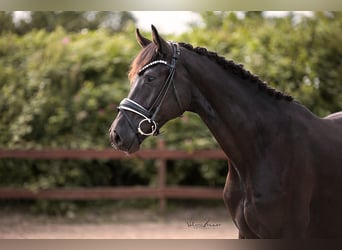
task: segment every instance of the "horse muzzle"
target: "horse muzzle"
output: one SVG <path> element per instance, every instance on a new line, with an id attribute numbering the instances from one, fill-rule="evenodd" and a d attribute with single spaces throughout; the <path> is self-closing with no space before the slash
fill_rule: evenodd
<path id="1" fill-rule="evenodd" d="M 114 149 L 118 149 L 119 150 L 124 151 L 130 154 L 135 152 L 139 150 L 141 142 L 135 132 L 130 129 L 126 129 L 130 127 L 125 119 L 121 119 L 122 117 L 123 116 L 118 116 L 115 120 L 109 130 L 109 137 L 111 145 Z"/>

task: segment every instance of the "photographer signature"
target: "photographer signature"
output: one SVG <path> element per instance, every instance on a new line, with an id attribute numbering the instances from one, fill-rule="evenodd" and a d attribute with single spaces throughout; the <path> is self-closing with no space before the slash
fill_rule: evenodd
<path id="1" fill-rule="evenodd" d="M 220 227 L 221 225 L 220 223 L 216 223 L 210 222 L 210 219 L 207 219 L 202 222 L 195 222 L 192 218 L 192 217 L 188 220 L 187 221 L 187 225 L 189 228 L 191 227 L 195 229 L 211 229 Z"/>

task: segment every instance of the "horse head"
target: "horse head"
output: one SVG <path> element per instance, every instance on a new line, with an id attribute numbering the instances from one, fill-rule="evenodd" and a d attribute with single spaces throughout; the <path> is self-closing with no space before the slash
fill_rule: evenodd
<path id="1" fill-rule="evenodd" d="M 160 128 L 168 121 L 182 115 L 189 105 L 190 95 L 189 87 L 186 83 L 186 73 L 183 66 L 182 68 L 181 49 L 177 43 L 169 42 L 165 41 L 158 33 L 157 29 L 152 24 L 152 41 L 142 36 L 138 29 L 136 31 L 136 38 L 142 49 L 131 65 L 129 76 L 131 87 L 128 96 L 122 100 L 118 108 L 119 112 L 112 124 L 109 131 L 110 135 L 110 140 L 113 147 L 127 152 L 132 153 L 138 150 L 143 140 L 152 135 L 158 135 Z"/>

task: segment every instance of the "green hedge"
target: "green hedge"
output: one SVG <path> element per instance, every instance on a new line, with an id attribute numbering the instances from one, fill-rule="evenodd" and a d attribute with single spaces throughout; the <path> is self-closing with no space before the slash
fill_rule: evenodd
<path id="1" fill-rule="evenodd" d="M 118 102 L 127 91 L 128 86 L 126 78 L 127 66 L 137 50 L 130 36 L 122 34 L 111 36 L 101 30 L 84 34 L 67 34 L 60 28 L 51 34 L 43 31 L 34 31 L 22 37 L 9 34 L 1 37 L 0 46 L 1 59 L 0 64 L 0 79 L 3 96 L 1 100 L 0 146 L 8 148 L 46 147 L 78 148 L 101 147 L 107 146 L 107 129 L 116 112 L 116 106 Z"/>
<path id="2" fill-rule="evenodd" d="M 125 32 L 112 35 L 105 30 L 100 30 L 84 33 L 66 33 L 61 27 L 50 34 L 40 29 L 21 36 L 7 34 L 0 37 L 0 84 L 2 96 L 0 103 L 1 116 L 0 121 L 0 147 L 8 149 L 43 148 L 57 148 L 78 149 L 95 148 L 100 149 L 109 148 L 108 129 L 117 112 L 116 108 L 121 99 L 127 95 L 129 87 L 127 73 L 131 61 L 140 49 L 135 40 L 134 29 L 130 28 Z M 24 187 L 33 190 L 60 187 L 79 187 L 135 185 L 156 185 L 156 170 L 153 161 L 131 160 L 118 161 L 106 160 L 35 160 L 1 159 L 0 164 L 0 187 Z M 203 173 L 203 164 L 183 160 L 181 164 L 169 162 L 170 177 L 168 181 L 171 184 L 207 185 L 206 179 L 213 186 L 213 169 L 208 172 L 212 174 Z M 186 139 L 178 134 L 172 135 L 172 130 L 187 127 L 188 131 L 199 130 L 203 138 L 199 138 L 197 144 L 203 148 L 215 144 L 211 136 L 196 116 L 187 113 L 184 118 L 171 124 L 165 139 L 170 135 L 169 146 L 176 148 L 180 145 L 190 150 L 194 148 L 192 139 Z M 155 137 L 144 142 L 143 147 L 154 147 L 156 143 Z M 189 183 L 184 182 L 193 171 L 198 178 Z M 213 162 L 214 168 L 218 164 Z M 221 168 L 226 169 L 223 163 Z M 179 170 L 184 166 L 183 172 Z"/>

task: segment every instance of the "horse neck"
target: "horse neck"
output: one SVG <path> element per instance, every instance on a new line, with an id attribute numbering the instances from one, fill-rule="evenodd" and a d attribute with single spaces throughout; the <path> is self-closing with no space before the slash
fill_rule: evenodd
<path id="1" fill-rule="evenodd" d="M 291 105 L 290 102 L 269 97 L 265 91 L 258 90 L 256 84 L 250 82 L 246 82 L 237 76 L 224 69 L 216 63 L 204 56 L 200 56 L 196 54 L 192 54 L 194 62 L 193 64 L 189 61 L 185 67 L 189 74 L 193 76 L 192 81 L 193 85 L 191 111 L 199 114 L 229 158 L 237 165 L 241 167 L 253 165 L 261 157 L 262 153 L 274 138 L 278 128 L 277 124 L 283 117 L 285 107 Z"/>

